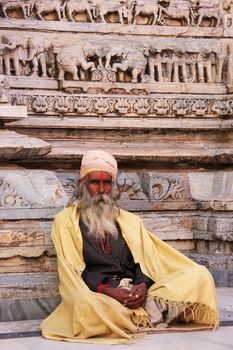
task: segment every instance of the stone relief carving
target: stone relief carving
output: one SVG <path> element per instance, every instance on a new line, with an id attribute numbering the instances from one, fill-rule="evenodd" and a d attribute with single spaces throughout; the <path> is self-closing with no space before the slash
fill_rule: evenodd
<path id="1" fill-rule="evenodd" d="M 145 173 L 141 175 L 143 191 L 147 194 L 150 199 L 155 200 L 189 200 L 192 198 L 189 183 L 187 177 L 180 174 L 176 175 L 172 174 L 152 173 Z"/>
<path id="2" fill-rule="evenodd" d="M 22 208 L 29 207 L 29 204 L 18 194 L 16 190 L 11 184 L 6 182 L 5 179 L 0 177 L 0 208 L 9 208 L 7 207 Z"/>
<path id="3" fill-rule="evenodd" d="M 22 46 L 22 45 L 18 39 L 14 36 L 7 36 L 3 35 L 1 39 L 0 48 L 1 60 L 0 58 L 2 74 L 3 73 L 7 74 L 5 75 L 10 75 L 14 73 L 14 75 L 19 76 L 20 76 L 20 50 Z"/>
<path id="4" fill-rule="evenodd" d="M 147 63 L 147 59 L 146 58 L 149 54 L 149 50 L 145 47 L 140 49 L 140 48 L 136 49 L 132 48 L 124 48 L 122 46 L 118 47 L 113 47 L 106 55 L 106 59 L 105 68 L 114 72 L 119 72 L 119 77 L 118 81 L 122 82 L 126 81 L 123 73 L 127 71 L 127 70 L 131 73 L 132 77 L 131 82 L 135 83 L 139 81 L 139 77 L 142 83 L 146 82 L 145 71 Z M 110 62 L 113 57 L 117 57 L 117 61 L 111 65 Z"/>
<path id="5" fill-rule="evenodd" d="M 8 97 L 6 96 L 6 92 L 9 88 L 9 83 L 6 76 L 5 76 L 1 74 L 0 75 L 0 104 L 4 104 L 8 103 Z"/>
<path id="6" fill-rule="evenodd" d="M 119 192 L 119 201 L 140 200 L 158 200 L 156 201 L 171 200 L 180 201 L 193 199 L 192 198 L 187 177 L 180 174 L 170 174 L 146 173 L 127 173 L 123 172 L 119 174 L 117 181 L 117 188 Z M 77 175 L 75 174 L 63 173 L 58 175 L 68 197 L 71 197 L 76 190 L 77 184 Z"/>
<path id="7" fill-rule="evenodd" d="M 0 1 L 0 5 L 3 15 L 3 17 L 8 18 L 9 18 L 8 14 L 8 10 L 21 10 L 23 15 L 23 18 L 26 18 L 31 16 L 32 10 L 34 4 L 34 0 L 15 1 L 9 0 L 2 0 L 4 1 Z"/>
<path id="8" fill-rule="evenodd" d="M 229 92 L 232 92 L 233 90 L 233 43 L 232 43 L 228 45 L 228 80 L 229 88 Z"/>
<path id="9" fill-rule="evenodd" d="M 150 54 L 148 60 L 148 65 L 150 82 L 172 82 L 176 83 L 180 82 L 187 83 L 219 83 L 223 81 L 223 65 L 226 58 L 227 54 L 224 48 L 220 49 L 216 47 L 216 49 L 204 48 L 200 47 L 198 50 L 190 45 L 189 51 L 183 48 L 179 47 L 172 49 L 159 49 L 159 47 L 153 46 L 150 47 Z"/>
<path id="10" fill-rule="evenodd" d="M 140 182 L 140 177 L 136 174 L 121 173 L 118 177 L 117 182 L 117 184 L 119 192 L 119 199 L 123 201 L 126 200 L 143 200 L 148 199 L 148 198 L 145 193 L 143 193 Z"/>
<path id="11" fill-rule="evenodd" d="M 30 76 L 63 80 L 72 80 L 129 83 L 152 83 L 156 82 L 189 83 L 225 83 L 225 78 L 223 75 L 223 67 L 228 65 L 226 44 L 216 45 L 210 44 L 208 48 L 201 45 L 198 47 L 196 43 L 188 45 L 156 42 L 148 47 L 139 45 L 135 47 L 128 45 L 123 46 L 116 44 L 109 48 L 108 43 L 104 44 L 95 44 L 88 42 L 82 42 L 62 46 L 58 44 L 50 42 L 42 38 L 30 38 L 22 40 L 11 35 L 5 35 L 1 37 L 0 48 L 0 68 L 3 74 L 15 76 Z"/>
<path id="12" fill-rule="evenodd" d="M 128 173 L 123 172 L 119 174 L 117 181 L 117 188 L 119 192 L 119 201 L 138 200 L 155 200 L 159 201 L 168 200 L 173 200 L 180 201 L 193 199 L 192 198 L 187 177 L 180 174 L 147 173 L 147 172 L 140 174 L 132 172 Z M 77 184 L 77 174 L 62 173 L 58 175 L 63 186 L 67 196 L 71 197 L 76 190 Z"/>
<path id="13" fill-rule="evenodd" d="M 194 17 L 192 0 L 169 0 L 171 1 L 167 1 L 167 7 L 159 6 L 159 22 L 165 25 L 167 24 L 166 22 L 166 18 L 173 19 L 180 21 L 181 21 L 181 25 L 186 25 L 191 26 L 189 25 L 194 25 Z"/>
<path id="14" fill-rule="evenodd" d="M 41 208 L 45 207 L 48 208 L 57 207 L 65 205 L 67 199 L 60 183 L 54 173 L 47 171 L 14 171 L 14 173 L 6 170 L 0 170 L 0 207 L 8 208 L 6 207 L 20 208 L 24 207 L 29 208 Z"/>
<path id="15" fill-rule="evenodd" d="M 28 43 L 28 55 L 25 60 L 26 62 L 30 62 L 31 64 L 31 69 L 30 76 L 40 76 L 44 78 L 48 78 L 48 72 L 49 68 L 48 59 L 50 43 L 46 43 L 42 40 L 39 40 L 35 38 L 29 38 Z M 51 73 L 51 68 L 50 71 Z"/>
<path id="16" fill-rule="evenodd" d="M 233 1 L 231 0 L 225 0 L 223 4 L 223 7 L 226 12 L 224 15 L 223 19 L 223 23 L 224 27 L 232 27 L 233 25 Z"/>
<path id="17" fill-rule="evenodd" d="M 94 22 L 93 15 L 92 10 L 91 12 L 92 7 L 92 3 L 87 0 L 78 0 L 80 1 L 72 0 L 67 0 L 61 8 L 61 11 L 63 15 L 63 18 L 67 17 L 68 21 L 75 21 L 75 15 L 81 13 L 86 13 L 87 15 L 87 20 L 91 21 L 89 22 Z"/>
<path id="18" fill-rule="evenodd" d="M 200 0 L 198 1 L 193 1 L 194 5 L 196 5 L 196 13 L 194 14 L 194 18 L 195 16 L 197 21 L 197 26 L 201 25 L 203 20 L 206 18 L 210 19 L 210 26 L 214 26 L 218 27 L 220 25 L 220 21 L 222 16 L 221 9 L 221 4 L 220 0 Z"/>
<path id="19" fill-rule="evenodd" d="M 52 51 L 52 47 L 49 41 L 45 40 L 36 38 L 30 38 L 27 40 L 23 40 L 18 37 L 8 34 L 10 35 L 2 35 L 0 42 L 0 71 L 6 75 L 11 76 L 35 76 L 46 78 L 52 76 L 55 62 L 54 57 Z"/>
<path id="20" fill-rule="evenodd" d="M 98 21 L 102 23 L 106 23 L 106 17 L 108 17 L 108 15 L 113 13 L 117 13 L 118 17 L 117 21 L 121 23 L 124 23 L 124 19 L 126 19 L 126 23 L 130 24 L 132 21 L 132 12 L 133 8 L 137 1 L 138 0 L 114 0 L 110 1 L 106 0 L 91 0 L 93 11 L 94 9 L 95 16 L 97 20 Z"/>
<path id="21" fill-rule="evenodd" d="M 60 0 L 41 0 L 37 1 L 34 1 L 33 7 L 35 11 L 36 16 L 41 20 L 44 20 L 43 14 L 48 14 L 54 12 L 57 14 L 57 19 L 60 20 L 61 20 L 61 4 Z"/>
<path id="22" fill-rule="evenodd" d="M 180 201 L 193 199 L 192 198 L 187 177 L 181 174 L 153 173 L 147 172 L 140 174 L 132 172 L 128 173 L 123 172 L 119 174 L 117 181 L 117 188 L 119 192 L 119 201 L 138 200 L 158 200 L 156 201 L 171 200 Z M 63 173 L 58 175 L 68 197 L 70 197 L 76 191 L 77 179 L 77 175 L 75 174 Z"/>
<path id="23" fill-rule="evenodd" d="M 148 115 L 157 116 L 178 117 L 184 115 L 191 117 L 208 116 L 229 116 L 233 114 L 233 101 L 231 96 L 219 99 L 219 98 L 210 99 L 204 98 L 170 98 L 166 97 L 162 98 L 127 96 L 113 96 L 109 97 L 100 95 L 68 95 L 63 94 L 62 96 L 56 95 L 29 95 L 11 92 L 9 94 L 9 98 L 12 105 L 20 106 L 25 105 L 29 113 L 37 113 L 68 114 L 73 115 L 77 114 L 98 115 L 106 115 L 104 114 L 139 116 L 145 113 Z"/>
<path id="24" fill-rule="evenodd" d="M 201 26 L 218 27 L 221 23 L 225 26 L 232 26 L 232 0 L 111 0 L 113 1 L 105 0 L 43 0 L 38 1 L 32 0 L 19 1 L 7 0 L 2 0 L 0 3 L 1 15 L 6 18 L 32 18 L 42 20 L 58 20 L 75 21 L 103 23 L 117 23 L 134 24 L 138 25 L 142 24 L 146 25 Z"/>
<path id="25" fill-rule="evenodd" d="M 145 24 L 154 25 L 155 25 L 159 16 L 160 12 L 161 14 L 160 7 L 162 7 L 158 4 L 162 1 L 156 0 L 149 0 L 147 1 L 136 1 L 134 11 L 133 20 L 133 24 L 137 24 L 139 20 L 139 24 L 140 22 L 140 16 L 145 17 L 147 17 L 147 23 Z"/>
<path id="26" fill-rule="evenodd" d="M 88 43 L 83 44 L 81 43 L 77 45 L 68 45 L 61 47 L 54 47 L 52 51 L 56 54 L 56 60 L 59 72 L 58 76 L 58 80 L 65 80 L 65 73 L 70 73 L 73 80 L 87 80 L 85 74 L 86 71 L 92 72 L 98 69 L 101 70 L 102 68 L 102 58 L 103 54 L 102 49 Z M 98 66 L 96 67 L 94 62 L 88 59 L 96 57 L 98 61 Z"/>

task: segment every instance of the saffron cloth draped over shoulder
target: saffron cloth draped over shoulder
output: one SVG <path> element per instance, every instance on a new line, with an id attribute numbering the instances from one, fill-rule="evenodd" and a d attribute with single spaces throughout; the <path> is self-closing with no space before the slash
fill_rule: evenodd
<path id="1" fill-rule="evenodd" d="M 56 248 L 60 283 L 59 288 L 62 300 L 60 304 L 42 323 L 42 335 L 48 339 L 107 344 L 127 343 L 138 333 L 146 328 L 150 327 L 150 320 L 144 308 L 129 309 L 114 299 L 101 293 L 92 292 L 83 281 L 81 275 L 85 267 L 82 251 L 82 238 L 79 226 L 79 210 L 76 204 L 65 209 L 56 215 L 52 230 L 52 237 Z M 182 308 L 184 321 L 204 324 L 213 327 L 218 327 L 218 311 L 216 301 L 216 295 L 214 283 L 211 275 L 205 267 L 197 264 L 174 249 L 147 231 L 139 217 L 121 209 L 117 220 L 123 235 L 132 253 L 135 263 L 139 263 L 143 273 L 156 282 L 148 289 L 148 295 L 166 303 L 168 307 L 168 312 L 175 313 Z"/>

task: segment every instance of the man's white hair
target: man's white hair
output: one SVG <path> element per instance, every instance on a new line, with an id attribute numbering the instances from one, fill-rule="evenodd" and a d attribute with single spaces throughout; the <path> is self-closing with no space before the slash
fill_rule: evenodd
<path id="1" fill-rule="evenodd" d="M 87 179 L 85 178 L 80 181 L 79 187 L 80 191 L 78 198 L 78 202 L 80 206 L 80 216 L 84 223 L 88 228 L 89 234 L 97 238 L 104 238 L 106 233 L 113 236 L 113 237 L 117 238 L 118 234 L 118 231 L 116 227 L 115 220 L 117 213 L 117 207 L 115 203 L 113 192 L 108 195 L 104 194 L 99 194 L 91 196 L 87 188 Z"/>

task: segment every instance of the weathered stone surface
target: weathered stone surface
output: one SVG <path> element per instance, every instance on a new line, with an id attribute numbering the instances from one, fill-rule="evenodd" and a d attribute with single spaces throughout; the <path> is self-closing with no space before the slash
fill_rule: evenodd
<path id="1" fill-rule="evenodd" d="M 0 70 L 0 120 L 1 122 L 21 120 L 27 116 L 27 111 L 25 106 L 11 106 L 8 102 L 7 90 L 9 86 L 9 82 L 7 81 L 7 77 L 1 74 L 1 68 Z M 1 59 L 0 57 L 0 63 L 1 61 L 2 57 Z"/>
<path id="2" fill-rule="evenodd" d="M 6 94 L 0 84 L 0 120 L 11 121 L 17 116 L 12 107 L 20 113 L 27 108 L 29 117 L 7 125 L 11 131 L 23 133 L 21 137 L 11 133 L 0 154 L 1 169 L 0 174 L 0 307 L 0 320 L 26 319 L 45 317 L 58 302 L 58 289 L 56 257 L 50 234 L 52 220 L 55 214 L 63 208 L 76 187 L 81 157 L 86 150 L 97 148 L 104 149 L 116 155 L 120 170 L 118 185 L 120 193 L 119 206 L 141 216 L 148 230 L 210 269 L 218 286 L 233 285 L 232 240 L 232 228 L 233 194 L 232 190 L 233 132 L 233 75 L 232 71 L 233 59 L 232 7 L 230 2 L 214 0 L 191 1 L 187 0 L 149 1 L 140 5 L 127 0 L 123 3 L 117 0 L 100 2 L 98 9 L 88 0 L 84 9 L 80 10 L 80 2 L 38 1 L 30 8 L 30 2 L 3 0 L 0 15 L 0 73 L 8 76 L 10 90 Z M 3 163 L 4 156 L 27 169 L 18 170 Z M 32 140 L 39 137 L 43 139 L 35 144 Z M 20 142 L 27 148 L 21 149 Z M 42 169 L 53 170 L 56 174 Z"/>
<path id="3" fill-rule="evenodd" d="M 48 89 L 55 88 L 56 80 L 60 80 L 59 89 L 71 92 L 111 92 L 115 90 L 127 92 L 134 94 L 135 90 L 144 93 L 166 92 L 173 93 L 175 85 L 177 93 L 201 93 L 224 94 L 228 92 L 226 84 L 232 85 L 231 72 L 231 53 L 231 40 L 201 39 L 178 39 L 156 38 L 149 36 L 145 36 L 142 43 L 140 36 L 134 37 L 130 42 L 128 37 L 123 36 L 120 40 L 117 36 L 109 35 L 103 44 L 98 35 L 94 33 L 84 34 L 79 33 L 79 41 L 73 34 L 57 36 L 52 33 L 34 33 L 33 37 L 29 37 L 27 33 L 21 32 L 20 41 L 17 32 L 11 32 L 2 30 L 1 48 L 3 53 L 2 58 L 3 63 L 1 70 L 8 76 L 14 76 L 9 82 L 11 87 L 17 87 L 20 80 L 31 76 L 43 78 L 38 83 L 39 87 L 35 84 L 36 80 L 28 78 L 30 88 L 41 88 Z M 43 86 L 40 84 L 46 83 L 47 78 L 47 84 Z M 25 83 L 24 79 L 21 84 Z"/>
<path id="4" fill-rule="evenodd" d="M 29 113 L 34 114 L 38 116 L 38 114 L 75 116 L 78 122 L 82 123 L 83 116 L 107 116 L 109 121 L 109 116 L 121 116 L 120 122 L 125 117 L 153 117 L 153 119 L 142 118 L 145 123 L 152 123 L 151 127 L 153 128 L 153 122 L 156 123 L 156 118 L 166 118 L 166 122 L 175 117 L 182 118 L 177 120 L 181 127 L 185 125 L 187 118 L 198 118 L 198 122 L 202 124 L 196 123 L 195 128 L 199 129 L 200 125 L 208 122 L 210 117 L 215 117 L 219 123 L 225 121 L 217 118 L 222 116 L 231 118 L 233 111 L 232 94 L 228 95 L 211 95 L 206 88 L 206 95 L 180 94 L 162 94 L 158 93 L 147 96 L 145 93 L 141 94 L 139 90 L 134 89 L 134 94 L 130 95 L 125 93 L 121 90 L 112 91 L 111 96 L 104 94 L 91 93 L 83 94 L 74 93 L 72 94 L 46 91 L 48 83 L 44 82 L 43 88 L 46 90 L 24 90 L 12 89 L 9 93 L 11 104 L 18 106 L 26 105 Z M 63 124 L 69 123 L 69 119 L 61 120 L 56 120 L 57 127 L 66 126 Z M 96 123 L 97 127 L 100 122 L 104 125 L 107 121 L 98 118 Z M 87 126 L 89 129 L 94 124 L 89 117 L 90 122 Z M 139 119 L 136 119 L 138 126 L 143 128 Z M 37 86 L 39 89 L 41 82 L 37 78 Z M 21 84 L 22 78 L 17 81 L 17 85 Z M 136 128 L 137 124 L 132 123 L 132 127 Z M 48 118 L 43 122 L 46 126 Z M 28 120 L 20 122 L 24 125 Z M 36 123 L 35 117 L 31 124 Z M 160 126 L 164 128 L 166 124 Z M 131 121 L 127 119 L 128 123 Z"/>
<path id="5" fill-rule="evenodd" d="M 128 142 L 110 142 L 105 146 L 100 142 L 58 141 L 50 141 L 53 147 L 51 152 L 44 157 L 40 162 L 42 165 L 44 161 L 57 164 L 61 168 L 63 164 L 63 169 L 70 168 L 68 164 L 78 162 L 78 165 L 84 152 L 93 149 L 103 149 L 110 153 L 114 154 L 119 162 L 134 165 L 136 162 L 139 163 L 143 162 L 154 166 L 159 163 L 176 163 L 178 162 L 190 164 L 231 164 L 233 159 L 233 148 L 228 144 L 217 144 L 209 142 L 199 146 L 195 143 L 189 142 L 186 144 L 183 142 L 179 144 L 170 142 L 165 148 L 163 143 L 149 142 L 151 143 L 136 142 L 132 143 Z M 21 164 L 28 164 L 24 160 Z M 38 160 L 35 160 L 35 164 L 37 164 Z"/>
<path id="6" fill-rule="evenodd" d="M 31 6 L 31 2 L 12 2 L 8 0 L 4 0 L 2 6 L 2 17 L 5 18 L 4 24 L 10 22 L 9 18 L 15 20 L 17 25 L 27 22 L 28 18 L 35 20 L 42 20 L 47 30 L 50 28 L 45 21 L 60 21 L 59 26 L 64 27 L 62 20 L 73 22 L 91 22 L 93 28 L 95 23 L 95 31 L 99 27 L 106 28 L 112 24 L 121 23 L 121 28 L 128 27 L 127 25 L 133 23 L 136 31 L 137 25 L 153 28 L 157 25 L 166 27 L 168 25 L 175 29 L 175 27 L 187 27 L 191 32 L 203 25 L 207 27 L 218 29 L 218 26 L 226 28 L 232 26 L 231 3 L 217 0 L 213 1 L 189 1 L 171 0 L 166 2 L 160 1 L 156 2 L 148 1 L 146 4 L 142 3 L 138 4 L 130 0 L 128 0 L 123 3 L 116 0 L 110 4 L 104 0 L 100 2 L 84 1 L 78 6 L 73 2 L 64 3 L 57 1 L 53 1 L 49 7 L 47 3 L 39 3 L 35 6 Z M 65 30 L 69 29 L 68 23 L 66 23 Z M 203 35 L 203 30 L 201 27 L 200 34 Z M 29 21 L 28 26 L 33 22 Z M 21 17 L 25 19 L 20 21 Z M 208 21 L 211 17 L 212 21 Z M 35 29 L 32 25 L 31 29 Z M 105 23 L 105 26 L 100 25 Z"/>
<path id="7" fill-rule="evenodd" d="M 47 208 L 61 207 L 65 204 L 66 198 L 63 188 L 54 173 L 47 171 L 40 171 L 34 170 L 30 171 L 26 170 L 9 171 L 5 170 L 0 170 L 0 191 L 1 195 L 0 200 L 0 209 L 7 209 L 12 208 L 16 209 Z"/>
<path id="8" fill-rule="evenodd" d="M 32 297 L 21 299 L 0 299 L 0 318 L 1 322 L 5 322 L 21 320 L 30 320 L 30 324 L 27 328 L 27 332 L 31 330 L 33 324 L 33 320 L 43 319 L 49 315 L 58 305 L 60 302 L 60 296 L 54 296 L 56 297 L 41 298 L 37 297 L 33 298 Z"/>
<path id="9" fill-rule="evenodd" d="M 26 106 L 15 106 L 1 105 L 0 103 L 0 120 L 7 122 L 19 120 L 26 118 L 27 114 L 27 111 Z"/>
<path id="10" fill-rule="evenodd" d="M 233 242 L 233 222 L 232 213 L 226 214 L 227 213 L 221 214 L 203 213 L 201 216 L 197 217 L 195 224 L 194 237 L 195 239 L 202 240 L 214 241 Z"/>
<path id="11" fill-rule="evenodd" d="M 213 199 L 218 200 L 224 200 L 228 201 L 233 200 L 233 190 L 232 186 L 233 178 L 233 173 L 230 171 L 213 171 L 211 172 L 197 172 L 189 173 L 188 176 L 189 177 L 192 194 L 194 199 L 201 200 L 209 200 Z"/>
<path id="12" fill-rule="evenodd" d="M 181 136 L 181 131 L 187 132 L 193 130 L 215 132 L 223 133 L 223 131 L 230 131 L 232 128 L 232 121 L 210 118 L 203 120 L 188 119 L 159 118 L 155 119 L 131 118 L 122 117 L 117 119 L 113 117 L 104 118 L 94 117 L 87 117 L 77 118 L 73 117 L 65 117 L 61 118 L 57 117 L 52 118 L 46 117 L 27 117 L 27 119 L 17 122 L 11 123 L 9 126 L 11 130 L 19 131 L 33 136 L 38 135 L 38 131 L 43 137 L 43 139 L 55 139 L 62 136 L 69 139 L 75 138 L 76 134 L 81 138 L 85 138 L 87 134 L 91 136 L 95 131 L 96 137 L 107 137 L 106 133 L 108 130 L 111 137 L 114 137 L 113 132 L 118 131 L 120 137 L 125 134 L 124 131 L 127 130 L 128 135 L 126 136 L 133 138 L 132 131 L 138 133 L 137 137 L 140 137 L 139 132 L 150 132 L 149 136 L 159 134 L 159 131 L 170 131 L 172 135 L 178 128 Z M 196 136 L 201 137 L 202 133 Z M 142 139 L 145 135 L 141 135 Z"/>
<path id="13" fill-rule="evenodd" d="M 35 257 L 42 255 L 45 250 L 45 238 L 43 230 L 43 223 L 38 222 L 22 221 L 17 223 L 13 222 L 8 222 L 0 221 L 0 258 L 7 258 L 15 256 Z"/>
<path id="14" fill-rule="evenodd" d="M 2 159 L 13 160 L 26 158 L 43 156 L 51 151 L 51 146 L 46 142 L 42 140 L 28 137 L 24 135 L 20 135 L 12 131 L 4 130 L 0 130 L 0 158 Z"/>
<path id="15" fill-rule="evenodd" d="M 40 298 L 45 298 L 54 297 L 58 296 L 58 278 L 57 274 L 51 273 L 32 273 L 22 274 L 19 273 L 15 274 L 0 274 L 0 295 L 1 299 L 17 299 Z"/>

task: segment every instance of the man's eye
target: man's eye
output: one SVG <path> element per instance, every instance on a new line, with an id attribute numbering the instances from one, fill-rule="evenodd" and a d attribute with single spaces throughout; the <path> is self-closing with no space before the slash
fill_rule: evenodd
<path id="1" fill-rule="evenodd" d="M 104 185 L 111 185 L 112 183 L 112 181 L 110 180 L 105 180 L 104 183 Z"/>
<path id="2" fill-rule="evenodd" d="M 94 185 L 99 185 L 99 180 L 91 180 L 90 183 Z"/>

